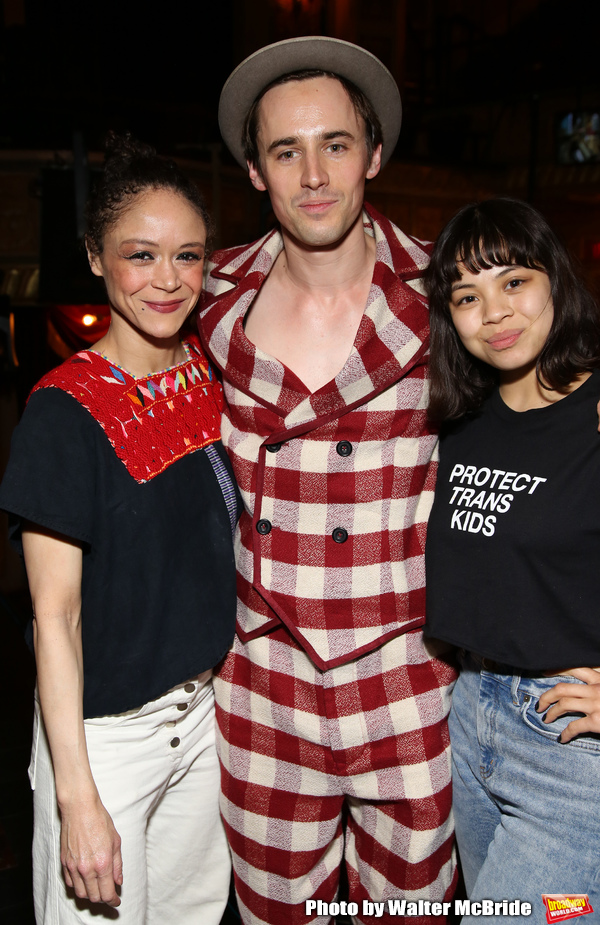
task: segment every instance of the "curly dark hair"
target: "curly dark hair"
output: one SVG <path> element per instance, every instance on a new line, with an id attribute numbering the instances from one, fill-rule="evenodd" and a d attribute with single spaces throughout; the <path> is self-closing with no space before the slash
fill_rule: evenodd
<path id="1" fill-rule="evenodd" d="M 435 245 L 425 279 L 429 299 L 431 322 L 431 383 L 429 415 L 437 423 L 461 417 L 478 409 L 497 384 L 500 375 L 496 369 L 471 355 L 462 344 L 452 321 L 450 310 L 452 285 L 460 279 L 459 262 L 474 274 L 493 267 L 513 265 L 545 272 L 550 282 L 554 316 L 550 332 L 537 361 L 537 379 L 552 389 L 565 394 L 578 374 L 600 367 L 600 313 L 597 303 L 576 271 L 571 258 L 542 215 L 526 202 L 508 198 L 496 198 L 464 206 L 441 232 Z"/>
<path id="2" fill-rule="evenodd" d="M 103 172 L 95 186 L 86 206 L 86 228 L 85 245 L 94 256 L 102 253 L 105 234 L 132 202 L 133 198 L 147 190 L 172 190 L 186 199 L 196 211 L 204 223 L 209 239 L 212 233 L 212 223 L 201 193 L 193 182 L 183 174 L 174 161 L 158 156 L 154 148 L 137 140 L 129 132 L 121 135 L 111 131 L 107 137 L 105 147 L 105 163 Z"/>

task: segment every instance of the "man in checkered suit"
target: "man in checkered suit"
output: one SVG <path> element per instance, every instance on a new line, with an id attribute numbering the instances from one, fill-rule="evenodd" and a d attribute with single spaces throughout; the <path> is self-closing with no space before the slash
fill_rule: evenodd
<path id="1" fill-rule="evenodd" d="M 224 139 L 258 190 L 267 190 L 280 227 L 253 244 L 214 254 L 200 323 L 205 344 L 223 374 L 227 402 L 222 431 L 246 505 L 237 536 L 239 602 L 237 638 L 215 681 L 222 768 L 222 810 L 233 855 L 239 906 L 244 923 L 289 924 L 330 921 L 327 906 L 306 904 L 307 900 L 334 901 L 338 893 L 341 864 L 345 862 L 353 917 L 362 922 L 374 921 L 372 904 L 392 898 L 449 900 L 455 884 L 447 716 L 454 669 L 423 639 L 425 527 L 434 488 L 436 435 L 426 422 L 428 319 L 421 279 L 429 251 L 363 202 L 365 180 L 374 177 L 394 149 L 402 112 L 396 83 L 378 59 L 354 45 L 325 37 L 306 37 L 264 47 L 240 65 L 223 89 L 219 116 Z M 410 922 L 432 921 L 426 913 Z"/>

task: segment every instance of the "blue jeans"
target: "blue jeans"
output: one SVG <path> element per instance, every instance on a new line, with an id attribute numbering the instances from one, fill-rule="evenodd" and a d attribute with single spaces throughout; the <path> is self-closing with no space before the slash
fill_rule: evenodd
<path id="1" fill-rule="evenodd" d="M 548 726 L 534 708 L 541 694 L 561 681 L 583 683 L 572 677 L 523 677 L 509 672 L 502 674 L 484 670 L 478 657 L 467 654 L 454 691 L 449 723 L 452 751 L 454 807 L 457 841 L 469 899 L 518 899 L 532 903 L 532 913 L 529 918 L 500 916 L 485 919 L 489 923 L 546 923 L 546 912 L 541 893 L 587 893 L 594 911 L 580 919 L 583 925 L 600 924 L 600 736 L 584 736 L 563 746 L 556 739 L 572 717 L 562 717 Z"/>

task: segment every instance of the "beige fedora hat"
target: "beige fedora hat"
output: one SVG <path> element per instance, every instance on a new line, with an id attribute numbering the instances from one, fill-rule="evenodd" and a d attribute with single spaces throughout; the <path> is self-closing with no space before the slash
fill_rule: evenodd
<path id="1" fill-rule="evenodd" d="M 230 151 L 241 166 L 246 167 L 242 141 L 244 121 L 253 102 L 265 87 L 278 78 L 300 69 L 322 69 L 339 75 L 351 81 L 368 97 L 380 120 L 383 133 L 382 166 L 390 157 L 396 144 L 401 127 L 402 111 L 400 95 L 396 82 L 387 68 L 370 52 L 349 42 L 324 36 L 303 36 L 279 42 L 263 47 L 244 60 L 232 73 L 225 84 L 221 94 L 219 106 L 219 124 L 222 136 Z"/>

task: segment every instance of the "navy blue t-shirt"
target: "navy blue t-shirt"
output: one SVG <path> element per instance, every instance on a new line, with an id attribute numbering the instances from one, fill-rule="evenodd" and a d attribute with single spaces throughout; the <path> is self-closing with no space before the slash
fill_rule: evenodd
<path id="1" fill-rule="evenodd" d="M 507 407 L 496 390 L 479 415 L 464 419 L 441 438 L 441 457 L 434 504 L 429 522 L 426 555 L 427 581 L 427 634 L 503 663 L 531 671 L 600 664 L 600 438 L 596 405 L 600 396 L 600 371 L 596 371 L 579 388 L 552 405 L 519 413 Z"/>
<path id="2" fill-rule="evenodd" d="M 230 512 L 207 451 L 198 450 L 182 457 L 144 484 L 136 481 L 116 454 L 101 426 L 75 398 L 58 388 L 45 388 L 34 393 L 13 436 L 10 460 L 0 490 L 0 507 L 9 512 L 12 537 L 18 545 L 22 521 L 30 521 L 80 542 L 83 552 L 82 599 L 82 627 L 84 666 L 84 717 L 120 713 L 140 706 L 219 662 L 231 643 L 235 626 L 236 584 Z M 226 474 L 230 488 L 233 477 L 223 446 L 213 443 Z"/>

